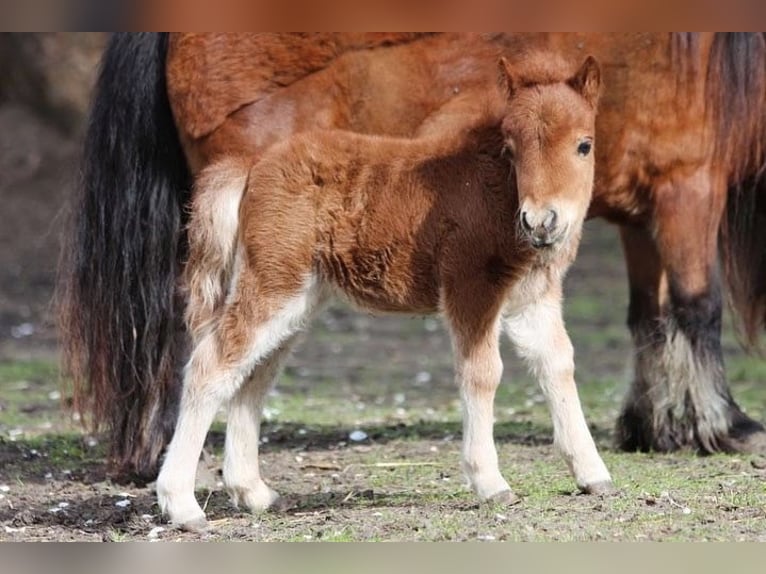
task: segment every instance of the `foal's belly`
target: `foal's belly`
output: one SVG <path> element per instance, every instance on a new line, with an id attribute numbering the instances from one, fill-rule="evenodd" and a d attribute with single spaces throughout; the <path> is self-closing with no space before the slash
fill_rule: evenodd
<path id="1" fill-rule="evenodd" d="M 392 242 L 388 245 L 382 245 L 372 248 L 320 249 L 317 257 L 319 270 L 323 280 L 331 285 L 337 296 L 366 311 L 385 313 L 434 314 L 439 310 L 440 291 L 438 279 L 432 271 L 433 264 L 425 260 L 418 262 L 418 257 Z"/>

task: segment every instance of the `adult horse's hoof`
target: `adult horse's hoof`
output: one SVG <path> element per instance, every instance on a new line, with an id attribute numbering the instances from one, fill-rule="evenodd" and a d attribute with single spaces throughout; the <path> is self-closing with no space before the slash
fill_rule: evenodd
<path id="1" fill-rule="evenodd" d="M 602 481 L 580 487 L 580 489 L 583 493 L 593 495 L 608 495 L 616 493 L 617 491 L 612 481 Z"/>
<path id="2" fill-rule="evenodd" d="M 743 437 L 731 440 L 731 449 L 738 453 L 747 454 L 766 455 L 766 432 L 761 430 L 759 431 L 753 432 Z"/>
<path id="3" fill-rule="evenodd" d="M 500 504 L 506 506 L 511 506 L 519 503 L 522 500 L 510 490 L 504 490 L 489 497 L 486 502 L 493 504 Z"/>

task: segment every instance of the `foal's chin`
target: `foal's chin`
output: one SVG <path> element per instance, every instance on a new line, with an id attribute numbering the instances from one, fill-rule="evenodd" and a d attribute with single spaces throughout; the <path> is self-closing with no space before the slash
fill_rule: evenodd
<path id="1" fill-rule="evenodd" d="M 531 237 L 526 241 L 526 245 L 533 257 L 537 265 L 542 266 L 557 264 L 563 259 L 571 259 L 575 252 L 578 243 L 574 237 L 568 236 L 558 238 L 554 241 L 542 244 L 536 243 Z"/>

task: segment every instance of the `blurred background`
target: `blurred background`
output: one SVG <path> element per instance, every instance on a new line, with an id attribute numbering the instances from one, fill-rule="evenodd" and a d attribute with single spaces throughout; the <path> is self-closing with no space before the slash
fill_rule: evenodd
<path id="1" fill-rule="evenodd" d="M 20 359 L 55 352 L 55 334 L 53 329 L 51 304 L 59 246 L 65 215 L 64 209 L 72 195 L 77 176 L 78 155 L 91 91 L 106 36 L 98 33 L 1 33 L 0 38 L 0 140 L 0 293 L 0 359 Z"/>

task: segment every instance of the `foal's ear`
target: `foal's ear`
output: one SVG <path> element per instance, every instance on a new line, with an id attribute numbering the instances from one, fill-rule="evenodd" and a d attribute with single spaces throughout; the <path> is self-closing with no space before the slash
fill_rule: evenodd
<path id="1" fill-rule="evenodd" d="M 508 61 L 505 57 L 500 57 L 498 64 L 498 69 L 499 73 L 498 82 L 502 93 L 509 98 L 513 96 L 520 86 L 520 80 L 517 78 Z"/>
<path id="2" fill-rule="evenodd" d="M 600 67 L 596 59 L 592 56 L 588 56 L 583 63 L 575 75 L 566 82 L 574 89 L 583 96 L 583 97 L 592 107 L 596 107 L 600 95 L 601 85 L 601 74 Z"/>

